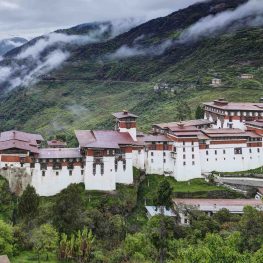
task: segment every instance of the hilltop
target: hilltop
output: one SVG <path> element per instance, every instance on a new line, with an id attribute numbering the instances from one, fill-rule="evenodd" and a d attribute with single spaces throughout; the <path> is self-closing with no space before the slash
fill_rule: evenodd
<path id="1" fill-rule="evenodd" d="M 178 120 L 178 108 L 192 108 L 185 117 L 193 117 L 195 108 L 202 102 L 220 97 L 224 97 L 234 101 L 257 101 L 261 95 L 263 76 L 261 67 L 263 60 L 263 29 L 261 25 L 252 26 L 249 22 L 252 15 L 231 21 L 227 26 L 208 35 L 202 35 L 197 39 L 181 40 L 181 34 L 190 27 L 205 19 L 219 15 L 226 11 L 233 12 L 249 1 L 243 0 L 215 0 L 208 2 L 200 3 L 178 11 L 168 16 L 149 21 L 113 38 L 76 47 L 70 50 L 70 55 L 58 69 L 52 71 L 39 82 L 29 88 L 17 88 L 2 97 L 0 107 L 2 116 L 1 129 L 7 129 L 14 128 L 40 132 L 47 136 L 56 133 L 66 132 L 70 135 L 75 128 L 85 129 L 114 127 L 109 113 L 121 110 L 125 108 L 139 115 L 139 128 L 146 130 L 155 122 Z M 168 83 L 176 92 L 154 92 L 153 88 L 156 83 Z M 224 85 L 218 88 L 209 86 L 213 77 L 221 78 Z M 256 77 L 252 80 L 241 80 L 238 76 L 243 73 L 252 73 Z M 13 58 L 12 52 L 7 55 L 6 63 Z"/>

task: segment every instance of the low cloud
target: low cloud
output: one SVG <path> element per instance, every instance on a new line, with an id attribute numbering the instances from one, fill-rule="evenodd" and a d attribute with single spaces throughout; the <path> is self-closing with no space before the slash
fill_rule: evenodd
<path id="1" fill-rule="evenodd" d="M 202 19 L 190 27 L 184 32 L 182 34 L 180 38 L 182 42 L 192 41 L 196 41 L 203 37 L 210 36 L 221 32 L 231 26 L 235 26 L 236 28 L 244 26 L 263 26 L 263 4 L 262 0 L 250 0 L 250 1 L 240 6 L 234 10 L 222 12 L 216 15 L 210 15 Z"/>
<path id="2" fill-rule="evenodd" d="M 111 60 L 118 59 L 123 59 L 138 56 L 157 56 L 163 54 L 166 50 L 172 46 L 174 42 L 171 40 L 167 40 L 159 44 L 153 45 L 149 47 L 144 47 L 138 44 L 135 43 L 138 41 L 134 41 L 135 44 L 131 47 L 124 45 L 119 48 L 114 52 L 110 54 L 107 54 L 106 57 L 107 58 Z"/>

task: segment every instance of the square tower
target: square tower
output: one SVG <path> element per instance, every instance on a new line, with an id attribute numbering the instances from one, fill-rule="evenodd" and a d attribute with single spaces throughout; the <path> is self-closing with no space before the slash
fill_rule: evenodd
<path id="1" fill-rule="evenodd" d="M 137 141 L 137 137 L 136 122 L 138 116 L 135 115 L 131 113 L 130 114 L 127 110 L 123 110 L 125 111 L 114 113 L 113 114 L 113 115 L 116 119 L 115 131 L 116 130 L 120 132 L 127 132 L 130 134 L 134 141 Z"/>

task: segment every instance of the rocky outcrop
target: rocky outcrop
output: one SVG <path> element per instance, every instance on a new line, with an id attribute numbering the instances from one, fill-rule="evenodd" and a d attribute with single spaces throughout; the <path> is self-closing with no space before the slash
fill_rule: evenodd
<path id="1" fill-rule="evenodd" d="M 18 196 L 21 195 L 28 185 L 31 184 L 32 178 L 30 171 L 30 169 L 26 168 L 21 168 L 16 167 L 12 168 L 4 168 L 0 169 L 0 176 L 4 177 L 9 183 L 10 191 Z"/>

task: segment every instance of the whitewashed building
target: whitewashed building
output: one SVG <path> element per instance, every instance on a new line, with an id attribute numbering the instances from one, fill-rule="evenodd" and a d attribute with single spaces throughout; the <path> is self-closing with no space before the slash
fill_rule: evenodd
<path id="1" fill-rule="evenodd" d="M 238 128 L 244 130 L 246 129 L 245 121 L 252 121 L 260 119 L 263 119 L 263 103 L 237 103 L 229 102 L 224 99 L 219 99 L 212 102 L 208 102 L 204 103 L 205 119 L 209 120 L 214 123 L 213 128 Z"/>
<path id="2" fill-rule="evenodd" d="M 73 183 L 84 183 L 86 190 L 114 191 L 117 183 L 129 185 L 133 183 L 133 167 L 143 170 L 147 174 L 155 174 L 174 177 L 177 181 L 186 181 L 196 178 L 202 178 L 202 173 L 219 172 L 237 172 L 263 167 L 263 149 L 262 145 L 263 123 L 261 117 L 263 113 L 263 104 L 253 104 L 249 103 L 235 104 L 220 100 L 218 109 L 218 103 L 206 103 L 205 119 L 166 123 L 154 124 L 151 134 L 144 134 L 137 131 L 137 116 L 127 111 L 120 112 L 112 114 L 116 120 L 115 130 L 83 130 L 75 132 L 79 144 L 78 148 L 66 148 L 64 144 L 60 147 L 51 145 L 48 149 L 39 147 L 44 140 L 41 135 L 15 131 L 4 132 L 0 134 L 0 175 L 5 176 L 14 187 L 13 178 L 20 178 L 19 185 L 23 188 L 29 183 L 34 186 L 38 194 L 45 196 L 55 195 Z M 239 108 L 240 113 L 236 115 L 243 116 L 240 105 L 246 114 L 251 115 L 247 110 L 257 109 L 250 118 L 236 118 L 231 129 L 225 122 L 229 123 L 233 108 Z M 222 121 L 219 129 L 217 121 L 222 119 Z M 212 111 L 213 119 L 209 117 Z M 229 128 L 224 128 L 225 124 Z"/>

